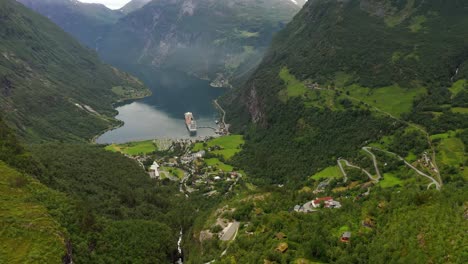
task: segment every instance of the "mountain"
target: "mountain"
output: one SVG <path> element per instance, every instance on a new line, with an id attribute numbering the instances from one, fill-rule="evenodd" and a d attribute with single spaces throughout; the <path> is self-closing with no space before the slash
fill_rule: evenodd
<path id="1" fill-rule="evenodd" d="M 336 163 L 338 157 L 354 156 L 364 144 L 388 137 L 395 140 L 385 146 L 398 151 L 403 155 L 423 155 L 423 150 L 432 147 L 433 153 L 440 153 L 447 143 L 434 136 L 452 131 L 453 135 L 467 127 L 465 79 L 468 75 L 468 35 L 465 29 L 468 24 L 468 3 L 461 1 L 450 2 L 439 0 L 416 1 L 364 0 L 336 1 L 317 0 L 308 2 L 304 7 L 284 29 L 276 35 L 270 48 L 259 67 L 242 88 L 233 91 L 223 99 L 230 121 L 238 131 L 245 131 L 252 139 L 239 160 L 239 164 L 249 164 L 250 172 L 263 180 L 289 181 L 293 178 L 302 179 Z M 462 175 L 465 158 L 461 157 L 451 161 L 438 157 L 444 169 L 453 168 L 453 172 L 440 176 L 448 179 L 454 175 Z M 410 138 L 421 138 L 421 144 L 410 143 Z M 457 146 L 463 150 L 464 146 L 458 135 Z"/>
<path id="2" fill-rule="evenodd" d="M 121 12 L 125 14 L 128 14 L 136 10 L 141 8 L 148 3 L 152 1 L 150 0 L 132 0 L 120 9 Z"/>
<path id="3" fill-rule="evenodd" d="M 79 140 L 90 139 L 99 132 L 120 123 L 112 117 L 117 113 L 112 106 L 113 102 L 127 98 L 138 97 L 148 94 L 148 90 L 135 78 L 107 65 L 102 64 L 95 53 L 81 45 L 49 20 L 14 1 L 6 0 L 0 2 L 0 36 L 2 40 L 0 44 L 0 86 L 1 90 L 0 107 L 3 117 L 8 124 L 17 130 L 21 137 L 30 141 L 39 141 L 43 139 L 72 140 Z"/>
<path id="4" fill-rule="evenodd" d="M 125 14 L 122 12 L 110 9 L 101 4 L 83 3 L 77 0 L 16 0 L 26 6 L 47 17 L 76 38 L 83 44 L 94 49 L 98 40 L 102 37 L 117 20 Z"/>
<path id="5" fill-rule="evenodd" d="M 214 80 L 214 86 L 228 86 L 228 80 L 247 76 L 251 69 L 257 65 L 270 42 L 273 34 L 284 26 L 294 15 L 301 8 L 289 0 L 236 0 L 232 1 L 224 0 L 217 1 L 209 0 L 162 0 L 150 2 L 142 8 L 120 19 L 99 45 L 99 51 L 104 60 L 112 64 L 127 67 L 133 64 L 140 64 L 152 67 L 174 69 L 192 74 L 201 78 Z"/>

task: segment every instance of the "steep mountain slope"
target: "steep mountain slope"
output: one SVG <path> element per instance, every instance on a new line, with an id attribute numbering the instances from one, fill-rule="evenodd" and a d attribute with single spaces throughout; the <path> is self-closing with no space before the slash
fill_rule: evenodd
<path id="1" fill-rule="evenodd" d="M 5 120 L 18 131 L 21 136 L 31 141 L 37 141 L 44 139 L 77 140 L 90 139 L 96 134 L 118 123 L 112 116 L 116 114 L 111 104 L 118 100 L 144 95 L 149 92 L 137 79 L 101 63 L 95 54 L 82 46 L 50 21 L 28 9 L 21 4 L 10 0 L 1 0 L 0 5 L 0 69 L 0 109 Z"/>
<path id="2" fill-rule="evenodd" d="M 235 91 L 224 99 L 231 121 L 235 128 L 247 130 L 253 139 L 238 163 L 248 163 L 254 173 L 264 179 L 272 178 L 285 180 L 291 176 L 303 178 L 336 163 L 336 158 L 356 154 L 361 146 L 402 129 L 394 139 L 393 146 L 401 146 L 402 142 L 410 142 L 409 132 L 416 127 L 423 140 L 426 133 L 435 134 L 468 128 L 467 119 L 463 109 L 454 109 L 465 97 L 466 88 L 462 79 L 458 84 L 452 82 L 468 77 L 468 34 L 465 29 L 468 25 L 467 4 L 463 1 L 448 2 L 439 0 L 419 1 L 362 0 L 336 1 L 317 0 L 308 2 L 290 24 L 276 36 L 262 63 L 243 88 Z M 463 173 L 463 165 L 445 163 L 449 167 L 456 168 L 456 174 Z M 440 145 L 431 139 L 427 144 L 432 147 Z M 411 150 L 418 155 L 423 155 L 421 151 Z M 447 172 L 444 177 L 450 177 Z"/>
<path id="3" fill-rule="evenodd" d="M 148 3 L 152 1 L 150 0 L 132 0 L 120 9 L 121 12 L 125 14 L 128 14 L 136 10 L 141 8 Z"/>
<path id="4" fill-rule="evenodd" d="M 178 192 L 177 185 L 156 186 L 136 162 L 121 155 L 105 151 L 101 146 L 92 146 L 84 144 L 65 144 L 61 143 L 36 145 L 32 148 L 33 153 L 28 152 L 18 141 L 13 131 L 0 120 L 0 263 L 97 263 L 110 262 L 114 263 L 133 262 L 145 263 L 149 259 L 157 263 L 170 263 L 176 250 L 176 238 L 180 228 L 181 221 L 172 221 L 183 218 L 175 215 L 188 210 L 178 210 L 182 198 L 169 195 Z"/>
<path id="5" fill-rule="evenodd" d="M 109 30 L 110 26 L 116 22 L 124 13 L 112 10 L 100 4 L 83 3 L 76 0 L 16 0 L 30 8 L 52 20 L 56 24 L 79 40 L 83 44 L 91 48 L 96 48 L 96 44 L 103 34 Z"/>
<path id="6" fill-rule="evenodd" d="M 215 80 L 214 85 L 220 86 L 227 85 L 226 81 L 235 77 L 242 77 L 258 63 L 270 41 L 272 35 L 291 19 L 300 7 L 288 0 L 237 0 L 233 1 L 223 0 L 216 1 L 210 0 L 161 0 L 155 1 L 121 19 L 104 39 L 99 47 L 100 54 L 106 61 L 119 66 L 124 65 L 141 64 L 155 67 L 175 69 L 193 74 L 199 77 Z"/>

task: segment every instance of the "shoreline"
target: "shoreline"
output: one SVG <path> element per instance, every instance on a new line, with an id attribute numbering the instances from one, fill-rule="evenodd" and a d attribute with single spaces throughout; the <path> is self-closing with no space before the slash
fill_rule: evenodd
<path id="1" fill-rule="evenodd" d="M 96 141 L 98 138 L 107 132 L 117 129 L 121 127 L 125 124 L 125 122 L 116 118 L 117 115 L 118 115 L 118 111 L 116 109 L 117 107 L 122 106 L 126 104 L 128 104 L 136 100 L 142 99 L 150 96 L 154 93 L 148 88 L 148 93 L 144 95 L 140 96 L 136 96 L 131 98 L 126 98 L 120 99 L 115 102 L 111 103 L 112 108 L 117 111 L 117 114 L 113 116 L 108 118 L 110 118 L 118 121 L 119 123 L 115 125 L 111 125 L 107 128 L 106 129 L 101 131 L 91 138 L 90 141 L 91 144 L 97 144 Z"/>

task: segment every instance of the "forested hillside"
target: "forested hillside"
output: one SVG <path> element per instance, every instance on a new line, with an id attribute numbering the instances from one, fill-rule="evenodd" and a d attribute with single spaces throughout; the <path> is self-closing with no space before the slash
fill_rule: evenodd
<path id="1" fill-rule="evenodd" d="M 259 67 L 246 84 L 224 98 L 224 102 L 228 109 L 228 116 L 235 129 L 244 131 L 252 139 L 239 159 L 239 164 L 245 164 L 263 180 L 286 181 L 292 177 L 304 178 L 335 163 L 338 157 L 348 157 L 367 144 L 378 139 L 393 140 L 393 146 L 402 146 L 408 142 L 410 132 L 416 127 L 423 136 L 452 132 L 459 149 L 464 149 L 458 133 L 468 127 L 465 104 L 466 88 L 467 34 L 464 29 L 468 24 L 466 2 L 426 1 L 391 1 L 379 0 L 323 1 L 309 1 L 292 22 L 276 36 L 270 49 Z M 439 158 L 448 172 L 451 168 L 461 176 L 466 159 L 459 156 L 452 160 Z M 441 150 L 447 142 L 439 144 L 438 136 L 432 136 L 422 149 L 430 145 Z M 408 152 L 421 156 L 424 150 L 410 149 Z"/>
<path id="2" fill-rule="evenodd" d="M 177 185 L 156 185 L 136 162 L 116 153 L 107 152 L 99 146 L 56 144 L 38 145 L 34 147 L 32 155 L 22 147 L 11 130 L 0 120 L 0 177 L 2 198 L 0 202 L 1 234 L 0 263 L 28 263 L 33 262 L 56 263 L 93 263 L 112 262 L 169 263 L 176 255 L 176 238 L 184 218 L 179 215 L 182 196 L 172 195 L 177 192 Z"/>
<path id="3" fill-rule="evenodd" d="M 138 80 L 129 75 L 109 66 L 102 64 L 95 53 L 83 47 L 66 33 L 47 19 L 35 13 L 14 0 L 1 0 L 0 5 L 0 36 L 2 40 L 0 44 L 0 107 L 2 111 L 4 120 L 14 128 L 22 138 L 36 142 L 44 139 L 77 140 L 91 139 L 94 135 L 119 123 L 113 117 L 116 113 L 111 104 L 119 100 L 147 95 L 148 91 Z"/>
<path id="4" fill-rule="evenodd" d="M 19 2 L 45 16 L 61 27 L 65 31 L 77 38 L 82 44 L 88 46 L 89 48 L 96 49 L 99 41 L 114 23 L 115 24 L 120 17 L 124 16 L 124 13 L 118 10 L 112 10 L 101 4 L 83 3 L 77 0 L 16 0 Z"/>

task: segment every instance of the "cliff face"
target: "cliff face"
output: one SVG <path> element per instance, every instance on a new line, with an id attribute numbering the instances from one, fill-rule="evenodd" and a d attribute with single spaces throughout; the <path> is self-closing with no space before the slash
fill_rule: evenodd
<path id="1" fill-rule="evenodd" d="M 272 35 L 286 24 L 300 8 L 289 0 L 258 1 L 250 0 L 237 0 L 233 1 L 223 0 L 163 0 L 150 2 L 143 8 L 135 11 L 119 21 L 99 45 L 99 51 L 103 58 L 109 62 L 119 65 L 126 64 L 140 64 L 163 68 L 170 68 L 187 72 L 202 78 L 213 80 L 215 85 L 226 86 L 229 79 L 245 77 L 251 69 L 257 65 L 270 42 Z"/>

